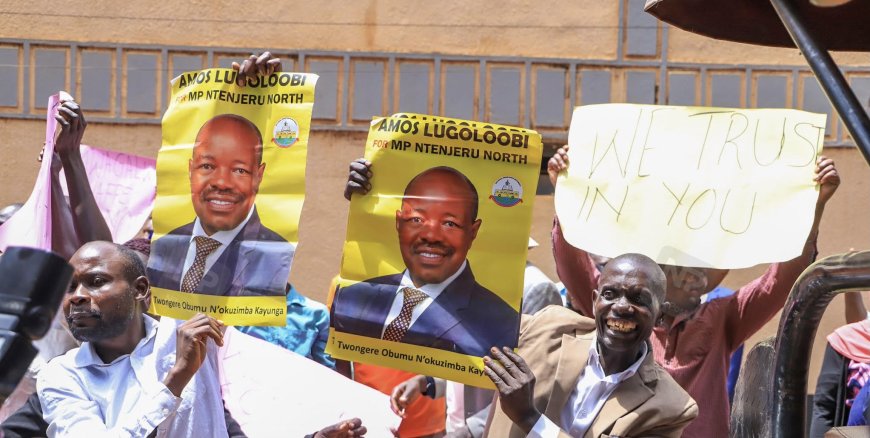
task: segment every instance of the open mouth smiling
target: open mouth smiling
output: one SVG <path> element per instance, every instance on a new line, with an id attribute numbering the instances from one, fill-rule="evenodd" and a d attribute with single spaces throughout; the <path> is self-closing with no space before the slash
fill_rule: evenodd
<path id="1" fill-rule="evenodd" d="M 629 320 L 617 318 L 607 318 L 606 323 L 607 327 L 613 331 L 623 333 L 629 333 L 634 332 L 637 328 L 637 323 Z"/>

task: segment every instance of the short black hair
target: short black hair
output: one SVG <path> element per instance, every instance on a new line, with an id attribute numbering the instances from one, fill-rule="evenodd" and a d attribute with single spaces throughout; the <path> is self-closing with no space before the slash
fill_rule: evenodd
<path id="1" fill-rule="evenodd" d="M 470 194 L 469 199 L 471 202 L 471 221 L 476 221 L 478 214 L 478 208 L 479 198 L 476 188 L 469 178 L 461 172 L 454 168 L 447 166 L 436 166 L 428 169 L 415 176 L 407 185 L 403 194 L 403 198 L 407 196 L 410 189 L 417 180 L 430 173 L 447 173 L 459 178 L 460 180 L 464 182 Z"/>
<path id="2" fill-rule="evenodd" d="M 126 246 L 112 243 L 124 260 L 123 274 L 128 282 L 132 284 L 138 278 L 142 276 L 146 276 L 146 268 L 143 261 L 139 256 L 136 251 Z"/>
<path id="3" fill-rule="evenodd" d="M 239 124 L 257 137 L 257 143 L 255 146 L 255 153 L 257 164 L 258 165 L 262 164 L 263 148 L 263 140 L 262 135 L 258 127 L 252 122 L 245 117 L 234 114 L 221 114 L 210 119 L 205 123 L 201 127 L 197 133 L 195 139 L 198 139 L 203 129 L 213 123 L 224 120 L 232 121 Z"/>

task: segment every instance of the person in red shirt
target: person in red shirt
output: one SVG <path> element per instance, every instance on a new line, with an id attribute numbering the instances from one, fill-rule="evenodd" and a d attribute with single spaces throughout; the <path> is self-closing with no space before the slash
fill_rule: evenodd
<path id="1" fill-rule="evenodd" d="M 730 408 L 725 385 L 728 369 L 729 358 L 733 351 L 755 333 L 781 309 L 796 279 L 815 258 L 819 224 L 826 204 L 841 182 L 833 160 L 820 155 L 817 161 L 815 181 L 820 187 L 813 223 L 801 255 L 789 261 L 771 264 L 763 275 L 737 290 L 733 295 L 701 304 L 701 295 L 715 288 L 727 274 L 726 270 L 663 266 L 668 282 L 661 324 L 655 327 L 651 339 L 655 359 L 699 404 L 699 416 L 684 432 L 683 437 L 728 437 Z M 565 285 L 572 308 L 584 316 L 592 316 L 593 293 L 600 275 L 588 252 L 566 243 L 557 218 L 552 232 L 553 248 L 558 274 Z M 548 174 L 555 187 L 558 174 L 568 168 L 568 146 L 564 146 L 548 161 Z"/>

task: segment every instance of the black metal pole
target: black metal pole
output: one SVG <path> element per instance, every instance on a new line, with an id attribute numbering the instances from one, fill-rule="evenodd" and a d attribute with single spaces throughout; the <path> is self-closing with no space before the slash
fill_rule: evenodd
<path id="1" fill-rule="evenodd" d="M 794 285 L 783 309 L 776 338 L 775 355 L 770 398 L 771 404 L 769 429 L 772 437 L 777 438 L 805 437 L 805 406 L 808 372 L 814 338 L 820 321 L 828 305 L 836 294 L 852 289 L 865 289 L 870 287 L 870 251 L 831 256 L 815 263 L 805 270 Z"/>
<path id="2" fill-rule="evenodd" d="M 797 12 L 793 0 L 770 0 L 780 18 L 796 45 L 800 49 L 829 99 L 842 119 L 852 137 L 861 151 L 866 161 L 870 164 L 870 119 L 826 49 L 816 41 Z"/>

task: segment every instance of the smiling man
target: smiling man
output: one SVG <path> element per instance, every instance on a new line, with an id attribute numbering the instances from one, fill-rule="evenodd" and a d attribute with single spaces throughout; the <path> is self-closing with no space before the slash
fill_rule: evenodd
<path id="1" fill-rule="evenodd" d="M 519 313 L 499 297 L 476 281 L 466 257 L 482 224 L 478 216 L 478 195 L 475 187 L 467 177 L 455 169 L 441 166 L 429 169 L 414 177 L 405 188 L 401 209 L 396 212 L 396 225 L 401 255 L 407 269 L 402 273 L 372 279 L 338 290 L 332 306 L 332 324 L 336 331 L 435 348 L 482 357 L 492 345 L 516 345 Z"/>
<path id="2" fill-rule="evenodd" d="M 665 275 L 655 262 L 643 255 L 627 254 L 615 258 L 606 265 L 600 277 L 594 300 L 594 319 L 583 317 L 566 308 L 551 306 L 522 321 L 518 354 L 507 348 L 492 348 L 491 355 L 484 358 L 485 371 L 498 389 L 498 406 L 491 410 L 487 437 L 567 437 L 632 436 L 680 437 L 683 429 L 699 414 L 696 403 L 654 360 L 648 340 L 659 317 L 666 287 Z"/>
<path id="3" fill-rule="evenodd" d="M 148 273 L 153 285 L 160 288 L 212 295 L 238 296 L 283 295 L 294 247 L 279 235 L 262 224 L 255 205 L 255 198 L 263 178 L 266 166 L 262 159 L 263 149 L 261 132 L 253 123 L 239 115 L 223 114 L 211 119 L 203 125 L 197 134 L 189 167 L 192 206 L 196 214 L 194 221 L 176 229 L 155 241 Z"/>

